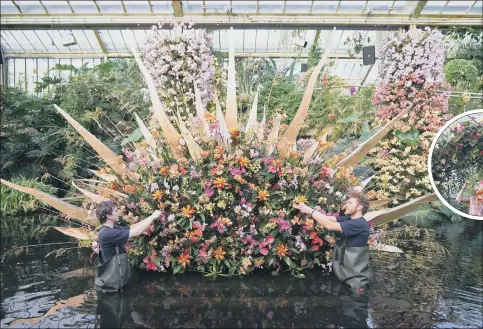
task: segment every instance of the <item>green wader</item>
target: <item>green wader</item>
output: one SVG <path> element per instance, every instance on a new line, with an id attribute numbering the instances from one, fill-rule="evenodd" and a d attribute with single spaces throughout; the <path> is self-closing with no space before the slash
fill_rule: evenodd
<path id="1" fill-rule="evenodd" d="M 101 264 L 101 251 L 99 254 L 94 263 L 96 271 L 95 282 L 95 287 L 98 292 L 115 292 L 121 290 L 128 283 L 131 278 L 131 268 L 128 261 L 127 253 L 119 254 L 119 246 L 116 246 L 116 255 L 112 257 L 105 262 Z"/>
<path id="2" fill-rule="evenodd" d="M 359 289 L 369 284 L 370 277 L 369 258 L 369 246 L 361 247 L 347 247 L 347 241 L 344 239 L 341 246 L 335 245 L 332 262 L 332 267 L 335 274 L 340 281 L 350 286 L 351 289 Z"/>

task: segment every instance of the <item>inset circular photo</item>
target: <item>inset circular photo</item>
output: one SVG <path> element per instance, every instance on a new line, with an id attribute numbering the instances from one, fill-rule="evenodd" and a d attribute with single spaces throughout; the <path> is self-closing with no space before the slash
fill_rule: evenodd
<path id="1" fill-rule="evenodd" d="M 483 220 L 483 109 L 463 113 L 450 120 L 436 135 L 431 146 L 428 161 L 428 169 L 430 181 L 435 192 L 443 203 L 453 211 L 462 216 L 473 219 Z"/>

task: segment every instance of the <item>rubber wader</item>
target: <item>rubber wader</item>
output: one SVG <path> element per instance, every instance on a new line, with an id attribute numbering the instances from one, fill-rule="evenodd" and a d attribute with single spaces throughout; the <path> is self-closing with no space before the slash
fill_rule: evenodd
<path id="1" fill-rule="evenodd" d="M 369 284 L 370 277 L 369 258 L 369 246 L 361 247 L 347 247 L 347 242 L 345 238 L 340 246 L 336 245 L 334 248 L 334 252 L 332 262 L 332 267 L 335 274 L 340 281 L 350 286 L 351 289 L 359 289 Z"/>
<path id="2" fill-rule="evenodd" d="M 131 268 L 128 261 L 127 253 L 119 254 L 119 246 L 116 245 L 116 255 L 112 257 L 105 262 L 101 263 L 102 256 L 100 250 L 98 256 L 95 260 L 94 265 L 96 270 L 95 283 L 95 290 L 101 292 L 115 292 L 121 290 L 128 283 L 131 278 Z"/>

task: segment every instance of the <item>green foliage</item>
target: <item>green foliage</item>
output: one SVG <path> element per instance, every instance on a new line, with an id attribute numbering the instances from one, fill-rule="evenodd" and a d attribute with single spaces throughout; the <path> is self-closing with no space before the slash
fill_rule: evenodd
<path id="1" fill-rule="evenodd" d="M 374 88 L 362 88 L 353 95 L 348 94 L 349 87 L 345 87 L 345 81 L 336 77 L 328 77 L 326 83 L 318 83 L 314 92 L 307 119 L 301 134 L 312 134 L 320 127 L 329 126 L 334 126 L 333 134 L 334 140 L 348 135 L 359 136 L 362 132 L 364 123 L 371 120 L 374 116 L 371 102 Z M 272 85 L 264 86 L 259 99 L 259 109 L 267 103 L 267 117 L 273 117 L 274 113 L 282 109 L 286 115 L 284 123 L 290 123 L 299 108 L 305 89 L 304 85 L 286 77 L 277 76 Z M 306 76 L 309 76 L 311 72 L 309 70 Z"/>
<path id="2" fill-rule="evenodd" d="M 22 175 L 29 178 L 35 178 L 41 176 L 44 168 L 54 175 L 61 169 L 55 159 L 62 154 L 66 146 L 66 141 L 62 133 L 66 126 L 66 122 L 54 109 L 51 102 L 28 94 L 16 88 L 4 87 L 1 91 L 2 105 L 1 109 L 2 125 L 1 143 L 0 148 L 2 154 L 1 161 L 2 176 L 8 178 L 13 176 Z"/>
<path id="3" fill-rule="evenodd" d="M 478 83 L 478 71 L 473 61 L 468 60 L 464 59 L 454 59 L 447 63 L 444 67 L 445 79 L 453 86 L 458 86 L 470 91 L 476 90 Z"/>
<path id="4" fill-rule="evenodd" d="M 40 205 L 46 205 L 34 197 L 30 195 L 10 188 L 4 185 L 1 185 L 1 193 L 0 197 L 1 203 L 1 213 L 3 219 L 7 215 L 16 215 L 25 214 L 37 210 Z M 56 194 L 56 188 L 50 185 L 45 184 L 37 179 L 29 179 L 22 176 L 13 179 L 13 183 L 26 187 L 36 188 L 37 189 L 50 194 Z"/>

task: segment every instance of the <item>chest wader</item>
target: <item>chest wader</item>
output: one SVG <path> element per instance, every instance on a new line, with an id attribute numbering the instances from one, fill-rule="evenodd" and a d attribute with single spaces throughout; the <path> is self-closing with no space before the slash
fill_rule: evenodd
<path id="1" fill-rule="evenodd" d="M 111 292 L 122 291 L 122 288 L 128 283 L 131 278 L 131 268 L 128 261 L 127 253 L 119 254 L 119 246 L 116 245 L 116 255 L 112 257 L 105 262 L 101 263 L 102 256 L 100 250 L 98 256 L 95 260 L 94 265 L 96 270 L 95 283 L 95 290 L 101 292 Z"/>
<path id="2" fill-rule="evenodd" d="M 359 289 L 369 284 L 370 277 L 369 258 L 369 246 L 359 247 L 347 247 L 347 241 L 345 238 L 340 246 L 336 245 L 335 244 L 332 262 L 332 267 L 335 274 L 340 281 L 348 285 L 352 289 Z"/>

